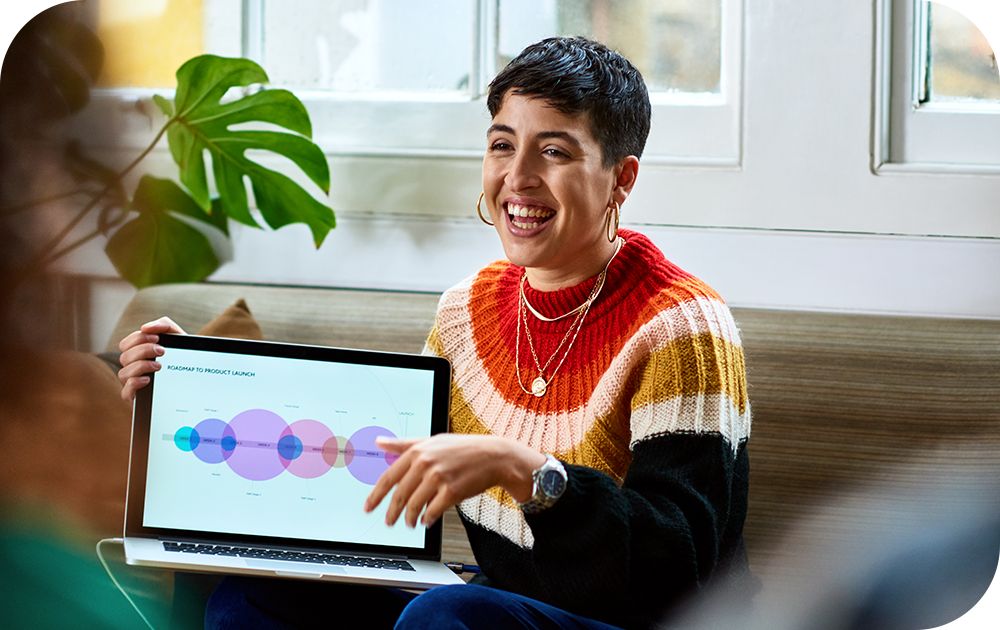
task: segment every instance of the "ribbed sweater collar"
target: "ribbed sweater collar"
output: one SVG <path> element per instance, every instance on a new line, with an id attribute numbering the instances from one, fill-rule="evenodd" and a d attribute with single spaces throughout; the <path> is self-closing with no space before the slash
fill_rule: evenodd
<path id="1" fill-rule="evenodd" d="M 596 318 L 624 297 L 630 294 L 643 277 L 652 271 L 663 272 L 663 256 L 647 237 L 639 233 L 627 230 L 620 230 L 619 234 L 627 241 L 609 266 L 604 287 L 591 309 L 588 319 Z M 593 288 L 597 279 L 596 275 L 576 285 L 552 291 L 541 291 L 534 289 L 526 280 L 524 287 L 526 297 L 533 307 L 548 318 L 564 314 L 584 302 Z M 518 278 L 524 273 L 523 268 L 517 266 Z"/>

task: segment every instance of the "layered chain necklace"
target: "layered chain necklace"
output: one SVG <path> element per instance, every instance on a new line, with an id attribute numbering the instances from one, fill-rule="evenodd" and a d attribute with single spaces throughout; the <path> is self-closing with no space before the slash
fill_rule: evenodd
<path id="1" fill-rule="evenodd" d="M 562 366 L 574 344 L 590 308 L 599 295 L 605 284 L 608 268 L 625 243 L 624 238 L 618 237 L 614 253 L 598 276 L 590 293 L 583 303 L 566 313 L 552 318 L 544 316 L 530 304 L 524 290 L 526 271 L 522 276 L 519 287 L 518 314 L 515 345 L 515 367 L 518 383 L 524 392 L 538 397 L 544 396 L 556 374 Z M 543 365 L 539 360 L 531 333 L 527 315 L 529 311 L 537 319 L 547 322 L 555 322 L 576 314 L 576 317 L 553 352 Z M 522 322 L 530 351 L 539 376 L 532 380 L 530 390 L 524 386 L 520 371 L 520 341 Z M 546 377 L 548 368 L 559 354 L 565 344 L 566 347 L 552 372 Z"/>

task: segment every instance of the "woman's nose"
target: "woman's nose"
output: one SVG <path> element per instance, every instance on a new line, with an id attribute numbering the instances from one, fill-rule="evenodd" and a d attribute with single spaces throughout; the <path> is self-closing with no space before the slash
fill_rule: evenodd
<path id="1" fill-rule="evenodd" d="M 530 155 L 526 153 L 520 153 L 515 155 L 509 163 L 509 167 L 505 177 L 505 183 L 507 188 L 512 191 L 521 191 L 531 189 L 537 187 L 540 182 L 537 166 Z"/>

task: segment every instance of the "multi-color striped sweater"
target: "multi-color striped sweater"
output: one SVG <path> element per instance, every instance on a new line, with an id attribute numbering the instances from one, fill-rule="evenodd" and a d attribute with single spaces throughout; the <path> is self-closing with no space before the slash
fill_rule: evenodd
<path id="1" fill-rule="evenodd" d="M 741 534 L 746 510 L 750 416 L 740 335 L 725 303 L 709 286 L 674 265 L 642 234 L 621 230 L 626 243 L 608 268 L 605 286 L 589 312 L 566 359 L 542 398 L 524 392 L 518 382 L 514 362 L 518 361 L 526 388 L 538 373 L 521 330 L 520 357 L 515 356 L 521 268 L 505 261 L 493 263 L 443 294 L 426 350 L 452 361 L 451 431 L 464 434 L 500 434 L 561 459 L 568 471 L 568 487 L 556 505 L 538 514 L 525 516 L 513 499 L 498 486 L 457 506 L 483 574 L 478 581 L 544 601 L 575 613 L 624 626 L 646 626 L 659 618 L 671 605 L 721 574 L 747 570 Z M 593 278 L 574 287 L 543 293 L 524 285 L 530 305 L 551 318 L 584 302 L 597 280 Z M 527 315 L 540 362 L 553 354 L 574 317 L 549 323 Z"/>

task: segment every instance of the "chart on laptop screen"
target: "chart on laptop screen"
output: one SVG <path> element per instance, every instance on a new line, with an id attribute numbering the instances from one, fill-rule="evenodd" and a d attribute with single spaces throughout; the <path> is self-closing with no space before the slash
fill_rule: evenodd
<path id="1" fill-rule="evenodd" d="M 379 477 L 396 458 L 376 446 L 376 437 L 421 438 L 430 435 L 433 373 L 427 370 L 336 363 L 168 348 L 154 380 L 143 525 L 153 527 L 411 547 L 422 547 L 424 530 L 384 526 L 386 500 L 375 513 L 365 514 L 361 506 Z"/>

